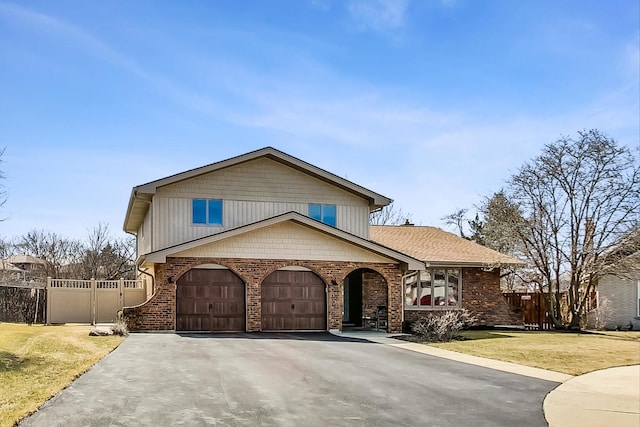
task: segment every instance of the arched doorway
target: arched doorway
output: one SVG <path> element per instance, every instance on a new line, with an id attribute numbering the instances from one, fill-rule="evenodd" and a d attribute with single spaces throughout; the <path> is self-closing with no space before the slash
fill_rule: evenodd
<path id="1" fill-rule="evenodd" d="M 246 323 L 245 284 L 235 273 L 221 266 L 211 266 L 207 267 L 197 267 L 188 271 L 177 280 L 176 287 L 176 330 L 197 332 L 244 331 Z"/>
<path id="2" fill-rule="evenodd" d="M 368 323 L 386 328 L 387 311 L 388 301 L 388 289 L 387 282 L 381 274 L 371 269 L 363 268 L 352 271 L 345 279 L 344 284 L 343 317 L 343 327 L 366 327 L 370 326 Z M 374 322 L 377 318 L 378 322 Z"/>
<path id="3" fill-rule="evenodd" d="M 310 270 L 298 268 L 276 270 L 265 278 L 261 286 L 261 306 L 262 310 L 261 329 L 265 331 L 311 331 L 326 330 L 327 318 L 326 286 L 322 279 Z"/>

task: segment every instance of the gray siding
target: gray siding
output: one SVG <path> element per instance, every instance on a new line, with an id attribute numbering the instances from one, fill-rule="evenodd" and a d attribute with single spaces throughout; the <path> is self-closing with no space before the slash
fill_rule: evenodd
<path id="1" fill-rule="evenodd" d="M 600 280 L 598 286 L 598 292 L 599 304 L 605 298 L 609 300 L 612 313 L 610 318 L 606 325 L 607 328 L 614 328 L 618 324 L 626 327 L 632 319 L 638 315 L 638 281 L 640 281 L 640 277 L 632 279 L 619 278 L 614 276 L 606 276 Z"/>
<path id="2" fill-rule="evenodd" d="M 152 249 L 152 214 L 150 209 L 146 215 L 145 219 L 139 229 L 137 235 L 137 246 L 138 254 L 144 254 L 150 252 Z"/>

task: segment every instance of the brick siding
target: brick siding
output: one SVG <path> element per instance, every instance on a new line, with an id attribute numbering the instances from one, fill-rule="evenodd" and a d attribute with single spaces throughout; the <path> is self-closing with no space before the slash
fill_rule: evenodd
<path id="1" fill-rule="evenodd" d="M 371 263 L 367 264 L 332 261 L 307 261 L 243 259 L 197 258 L 168 258 L 167 263 L 156 266 L 156 292 L 144 305 L 124 309 L 131 330 L 174 331 L 176 318 L 176 281 L 188 270 L 201 264 L 212 263 L 223 265 L 235 273 L 246 283 L 247 317 L 247 331 L 261 331 L 261 284 L 268 275 L 281 268 L 289 266 L 305 267 L 316 273 L 327 285 L 327 304 L 328 312 L 327 325 L 329 330 L 342 330 L 343 296 L 343 283 L 347 275 L 358 269 L 371 269 L 363 273 L 363 316 L 374 316 L 378 305 L 387 305 L 388 331 L 394 333 L 400 332 L 402 328 L 402 294 L 401 279 L 402 273 L 397 265 Z M 478 325 L 490 326 L 501 325 L 523 325 L 521 316 L 511 311 L 500 290 L 499 270 L 485 271 L 479 268 L 463 268 L 462 306 L 478 317 Z M 405 321 L 415 321 L 428 311 L 407 310 L 404 317 Z"/>
<path id="2" fill-rule="evenodd" d="M 468 310 L 478 318 L 477 326 L 484 326 L 508 325 L 519 326 L 523 326 L 523 321 L 522 316 L 512 311 L 503 296 L 500 287 L 500 272 L 498 268 L 491 271 L 486 271 L 480 268 L 462 268 L 462 307 Z M 405 313 L 405 321 L 412 322 L 417 320 L 430 311 L 418 310 L 407 310 Z"/>
<path id="3" fill-rule="evenodd" d="M 386 291 L 386 301 L 388 308 L 388 332 L 400 332 L 402 324 L 402 300 L 401 279 L 402 273 L 398 265 L 379 263 L 362 263 L 331 261 L 310 261 L 214 258 L 170 257 L 165 264 L 161 264 L 156 267 L 156 292 L 144 305 L 125 309 L 125 313 L 130 330 L 175 331 L 176 311 L 176 282 L 185 273 L 192 268 L 202 264 L 212 263 L 222 265 L 228 268 L 240 277 L 246 285 L 247 315 L 247 331 L 261 331 L 261 284 L 267 276 L 278 269 L 289 266 L 298 266 L 307 268 L 316 273 L 327 284 L 328 330 L 342 330 L 343 294 L 343 283 L 347 275 L 357 269 L 366 268 L 378 273 L 379 280 L 373 280 L 367 285 L 372 304 L 383 300 L 382 294 Z"/>
<path id="4" fill-rule="evenodd" d="M 362 278 L 362 309 L 363 317 L 368 317 L 373 318 L 377 313 L 377 306 L 387 306 L 388 298 L 387 286 L 384 277 L 373 271 L 364 271 Z"/>
<path id="5" fill-rule="evenodd" d="M 523 326 L 523 321 L 522 316 L 512 311 L 502 294 L 500 286 L 500 273 L 499 269 L 494 269 L 490 271 L 486 271 L 480 268 L 464 268 L 462 272 L 463 280 L 462 303 L 463 307 L 473 313 L 478 318 L 478 325 L 490 326 L 503 325 L 508 325 Z"/>

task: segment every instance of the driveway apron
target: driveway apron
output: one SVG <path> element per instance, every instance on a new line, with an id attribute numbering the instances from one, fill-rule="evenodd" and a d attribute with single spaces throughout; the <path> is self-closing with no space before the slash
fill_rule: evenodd
<path id="1" fill-rule="evenodd" d="M 364 340 L 343 338 L 327 334 L 226 334 L 212 335 L 132 334 L 117 349 L 22 422 L 21 426 L 172 426 L 176 425 L 353 426 L 519 426 L 546 426 L 542 408 L 543 398 L 559 383 L 526 377 L 435 357 Z"/>

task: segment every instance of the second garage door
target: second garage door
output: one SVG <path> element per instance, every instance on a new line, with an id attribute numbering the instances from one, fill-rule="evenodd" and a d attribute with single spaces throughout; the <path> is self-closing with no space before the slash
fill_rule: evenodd
<path id="1" fill-rule="evenodd" d="M 229 270 L 217 269 L 192 269 L 178 279 L 176 293 L 176 331 L 199 331 L 203 332 L 218 331 L 245 331 L 245 286 L 239 277 Z"/>
<path id="2" fill-rule="evenodd" d="M 262 331 L 315 330 L 326 330 L 326 297 L 325 284 L 315 273 L 308 271 L 276 271 L 267 277 L 262 284 L 261 290 L 262 310 Z"/>

